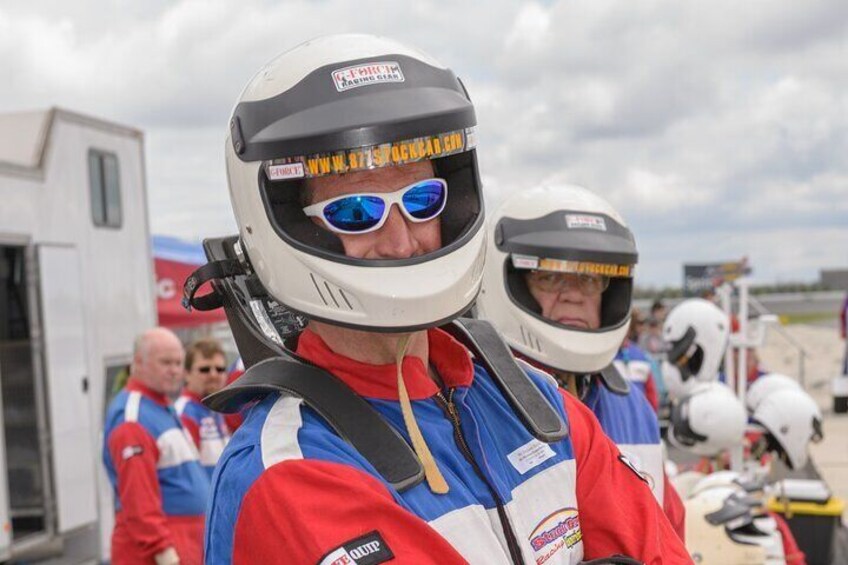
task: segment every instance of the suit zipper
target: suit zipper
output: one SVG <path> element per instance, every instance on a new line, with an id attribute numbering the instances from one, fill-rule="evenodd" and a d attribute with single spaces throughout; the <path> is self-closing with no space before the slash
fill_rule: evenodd
<path id="1" fill-rule="evenodd" d="M 445 412 L 452 424 L 454 432 L 454 439 L 463 455 L 472 467 L 480 479 L 484 482 L 496 504 L 498 514 L 502 528 L 509 550 L 513 565 L 523 565 L 524 563 L 518 543 L 507 516 L 502 500 L 475 460 L 461 430 L 460 417 L 456 406 L 453 401 L 454 388 L 450 388 L 446 399 L 441 391 L 436 394 L 437 401 Z"/>

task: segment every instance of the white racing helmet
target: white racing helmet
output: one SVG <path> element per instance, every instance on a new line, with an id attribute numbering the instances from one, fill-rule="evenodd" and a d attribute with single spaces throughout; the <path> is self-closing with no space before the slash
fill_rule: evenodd
<path id="1" fill-rule="evenodd" d="M 520 192 L 508 197 L 488 221 L 489 237 L 483 289 L 477 303 L 480 316 L 492 322 L 514 350 L 553 369 L 578 374 L 600 373 L 605 380 L 615 381 L 612 387 L 627 390 L 627 384 L 617 371 L 607 370 L 626 334 L 630 319 L 634 267 L 638 257 L 633 235 L 624 220 L 610 204 L 594 193 L 582 187 L 567 185 L 563 186 L 544 186 Z M 572 327 L 543 317 L 539 306 L 528 290 L 525 276 L 532 270 L 602 275 L 609 278 L 609 285 L 602 295 L 600 328 L 593 330 Z"/>
<path id="2" fill-rule="evenodd" d="M 771 394 L 779 390 L 789 389 L 796 390 L 803 390 L 798 382 L 794 379 L 788 376 L 777 373 L 769 373 L 758 378 L 751 384 L 747 390 L 745 398 L 747 410 L 751 413 L 755 412 L 760 403 Z"/>
<path id="3" fill-rule="evenodd" d="M 462 83 L 451 71 L 426 54 L 388 39 L 365 35 L 333 35 L 309 41 L 277 57 L 258 72 L 244 89 L 233 111 L 225 149 L 230 194 L 246 259 L 271 296 L 292 310 L 329 323 L 374 331 L 407 331 L 438 325 L 469 309 L 479 291 L 485 251 L 481 189 L 476 159 L 476 114 Z M 421 162 L 432 162 L 435 178 L 444 180 L 447 188 L 440 219 L 442 247 L 436 251 L 402 259 L 359 259 L 345 255 L 340 238 L 305 214 L 304 188 L 312 179 Z"/>
<path id="4" fill-rule="evenodd" d="M 802 389 L 785 388 L 773 392 L 764 398 L 758 405 L 751 418 L 754 422 L 765 428 L 765 434 L 763 439 L 766 443 L 765 449 L 773 451 L 792 469 L 804 468 L 808 460 L 808 446 L 810 442 L 818 442 L 823 438 L 822 421 L 822 414 L 814 400 Z"/>
<path id="5" fill-rule="evenodd" d="M 686 516 L 686 545 L 694 563 L 706 565 L 718 564 L 737 565 L 765 565 L 767 561 L 767 553 L 759 539 L 752 539 L 756 530 L 751 527 L 754 521 L 751 509 L 746 503 L 737 501 L 741 491 L 733 487 L 718 487 L 700 491 L 684 501 Z M 757 531 L 756 537 L 765 540 L 767 536 Z"/>
<path id="6" fill-rule="evenodd" d="M 743 441 L 747 420 L 745 409 L 741 403 L 727 386 L 720 382 L 700 383 L 691 389 L 688 395 L 676 401 L 672 406 L 671 423 L 668 434 L 670 442 L 680 448 L 702 456 L 715 456 L 728 449 L 740 445 Z"/>
<path id="7" fill-rule="evenodd" d="M 713 303 L 699 298 L 686 300 L 675 306 L 667 316 L 663 325 L 663 338 L 668 347 L 662 369 L 663 377 L 672 398 L 684 397 L 694 382 L 710 382 L 717 379 L 728 339 L 730 326 L 727 315 Z"/>
<path id="8" fill-rule="evenodd" d="M 742 474 L 738 472 L 730 470 L 721 470 L 706 475 L 699 481 L 693 487 L 690 491 L 690 495 L 694 495 L 704 491 L 716 488 L 732 487 L 743 493 L 762 493 L 765 488 L 765 477 L 759 477 L 753 473 Z"/>
<path id="9" fill-rule="evenodd" d="M 690 495 L 693 496 L 709 489 L 730 487 L 736 489 L 742 489 L 737 481 L 739 481 L 741 476 L 738 472 L 730 470 L 721 470 L 703 476 L 693 487 L 690 492 Z"/>

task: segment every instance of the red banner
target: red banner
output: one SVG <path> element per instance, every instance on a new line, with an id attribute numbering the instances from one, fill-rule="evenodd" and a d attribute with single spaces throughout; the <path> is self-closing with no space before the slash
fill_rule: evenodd
<path id="1" fill-rule="evenodd" d="M 223 308 L 205 312 L 194 310 L 190 312 L 184 309 L 181 303 L 183 282 L 199 265 L 178 262 L 159 258 L 154 258 L 154 265 L 156 276 L 157 306 L 160 325 L 171 328 L 183 328 L 225 321 L 226 317 Z M 208 285 L 198 292 L 199 295 L 205 294 L 208 290 Z"/>

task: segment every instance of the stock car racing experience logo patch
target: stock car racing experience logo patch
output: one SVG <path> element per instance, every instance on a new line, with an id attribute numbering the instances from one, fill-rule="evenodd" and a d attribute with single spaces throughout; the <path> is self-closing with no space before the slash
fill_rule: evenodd
<path id="1" fill-rule="evenodd" d="M 556 511 L 545 518 L 538 524 L 528 538 L 529 542 L 535 553 L 536 565 L 541 565 L 551 559 L 553 555 L 563 548 L 571 549 L 582 540 L 582 535 L 577 508 L 568 507 Z"/>

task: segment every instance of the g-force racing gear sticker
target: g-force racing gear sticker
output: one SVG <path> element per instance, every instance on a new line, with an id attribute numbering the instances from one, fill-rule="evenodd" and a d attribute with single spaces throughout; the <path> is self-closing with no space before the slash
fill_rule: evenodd
<path id="1" fill-rule="evenodd" d="M 332 76 L 336 90 L 340 92 L 364 86 L 385 83 L 405 82 L 405 78 L 399 64 L 394 61 L 384 61 L 356 65 L 334 70 Z"/>
<path id="2" fill-rule="evenodd" d="M 363 536 L 356 538 L 333 550 L 319 561 L 318 565 L 376 565 L 394 559 L 394 555 L 378 531 L 375 530 Z"/>
<path id="3" fill-rule="evenodd" d="M 566 214 L 566 224 L 569 229 L 592 229 L 602 231 L 607 231 L 606 223 L 603 217 L 586 214 Z"/>

